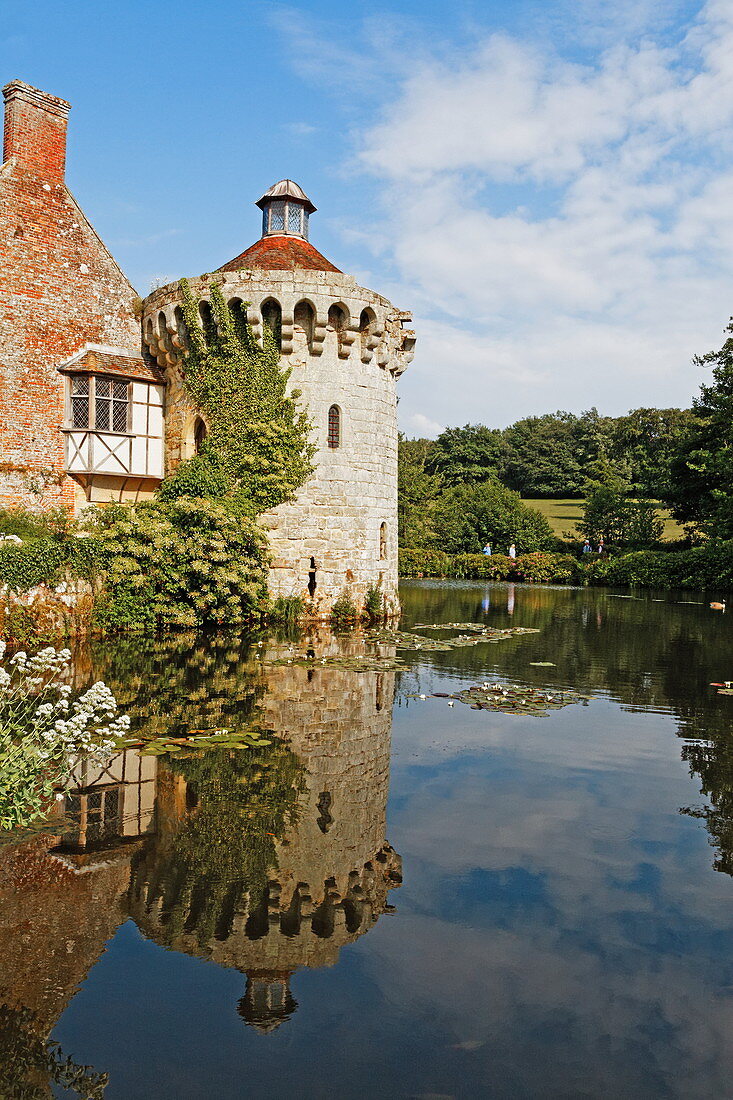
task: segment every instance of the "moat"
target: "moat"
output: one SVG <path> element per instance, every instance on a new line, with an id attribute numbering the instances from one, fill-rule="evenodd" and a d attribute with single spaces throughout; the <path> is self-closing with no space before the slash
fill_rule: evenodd
<path id="1" fill-rule="evenodd" d="M 357 635 L 266 636 L 100 641 L 75 654 L 79 684 L 102 677 L 138 729 L 169 738 L 213 727 L 261 730 L 260 747 L 120 754 L 106 770 L 81 769 L 46 831 L 1 838 L 0 869 L 0 1094 L 4 1097 L 88 1097 L 92 1100 L 380 1097 L 704 1097 L 729 1094 L 733 1055 L 733 700 L 710 685 L 733 676 L 732 616 L 712 613 L 703 595 L 426 581 L 402 584 L 403 629 L 446 622 L 534 628 L 539 632 L 449 649 L 399 650 L 381 643 L 382 670 L 360 665 L 366 648 Z M 565 704 L 538 714 L 476 708 L 454 698 L 469 686 L 498 683 Z M 445 640 L 459 631 L 421 630 L 426 639 Z"/>

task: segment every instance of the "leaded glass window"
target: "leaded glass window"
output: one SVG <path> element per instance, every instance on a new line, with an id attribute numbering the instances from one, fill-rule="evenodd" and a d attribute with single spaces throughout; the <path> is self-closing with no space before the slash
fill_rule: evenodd
<path id="1" fill-rule="evenodd" d="M 100 431 L 109 431 L 119 433 L 125 433 L 128 429 L 128 402 L 129 388 L 128 383 L 115 381 L 109 379 L 95 378 L 95 428 Z"/>
<path id="2" fill-rule="evenodd" d="M 283 232 L 285 229 L 285 207 L 286 205 L 284 201 L 273 201 L 270 206 L 270 232 Z"/>
<path id="3" fill-rule="evenodd" d="M 303 223 L 302 234 L 305 239 L 308 240 L 309 224 L 309 215 L 307 211 L 303 208 Z"/>
<path id="4" fill-rule="evenodd" d="M 90 380 L 88 376 L 71 376 L 71 423 L 73 428 L 88 428 L 90 424 Z"/>
<path id="5" fill-rule="evenodd" d="M 301 234 L 301 224 L 302 206 L 292 202 L 288 204 L 288 233 Z"/>

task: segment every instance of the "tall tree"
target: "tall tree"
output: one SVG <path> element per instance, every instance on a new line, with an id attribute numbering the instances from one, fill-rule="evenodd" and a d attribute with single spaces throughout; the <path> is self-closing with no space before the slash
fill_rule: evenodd
<path id="1" fill-rule="evenodd" d="M 626 416 L 615 418 L 611 423 L 611 436 L 608 454 L 612 461 L 627 468 L 634 495 L 664 500 L 669 494 L 671 487 L 670 475 L 671 467 L 685 435 L 694 422 L 694 415 L 690 410 L 645 408 L 638 408 L 629 412 Z"/>
<path id="2" fill-rule="evenodd" d="M 481 484 L 449 487 L 442 495 L 435 511 L 435 517 L 439 548 L 449 553 L 479 553 L 488 540 L 496 552 L 506 553 L 510 544 L 515 543 L 519 553 L 546 549 L 552 545 L 553 538 L 551 529 L 547 521 L 541 514 L 524 503 L 516 493 L 495 481 L 489 481 Z"/>
<path id="3" fill-rule="evenodd" d="M 467 424 L 461 428 L 449 428 L 442 432 L 431 448 L 426 465 L 428 472 L 441 475 L 446 485 L 468 484 L 480 482 L 497 477 L 503 465 L 505 447 L 502 432 L 479 424 Z"/>
<path id="4" fill-rule="evenodd" d="M 398 456 L 398 527 L 400 544 L 412 548 L 425 548 L 434 544 L 436 536 L 434 518 L 435 507 L 442 489 L 442 478 L 428 472 L 426 468 L 434 443 L 426 439 L 406 439 L 400 434 Z"/>
<path id="5" fill-rule="evenodd" d="M 667 498 L 678 521 L 712 536 L 733 539 L 733 318 L 725 329 L 728 337 L 720 349 L 695 358 L 695 365 L 712 367 L 712 384 L 701 386 L 700 394 L 693 402 L 693 419 L 680 443 L 677 457 L 671 465 L 670 487 Z"/>

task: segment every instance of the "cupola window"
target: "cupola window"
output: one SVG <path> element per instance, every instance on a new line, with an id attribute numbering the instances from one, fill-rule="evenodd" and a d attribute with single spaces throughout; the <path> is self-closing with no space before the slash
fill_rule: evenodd
<path id="1" fill-rule="evenodd" d="M 291 180 L 281 180 L 270 188 L 257 203 L 263 212 L 262 235 L 292 235 L 308 239 L 308 225 L 309 215 L 317 209 L 298 185 Z"/>

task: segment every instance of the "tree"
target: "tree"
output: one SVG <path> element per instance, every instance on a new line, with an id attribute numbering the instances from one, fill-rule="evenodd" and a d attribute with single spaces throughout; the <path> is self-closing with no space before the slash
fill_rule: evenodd
<path id="1" fill-rule="evenodd" d="M 729 335 L 721 349 L 694 358 L 695 365 L 712 367 L 713 384 L 701 386 L 700 394 L 693 402 L 693 418 L 680 442 L 677 454 L 671 466 L 669 491 L 665 497 L 678 521 L 696 528 L 706 534 L 728 539 L 733 537 L 733 317 L 725 330 Z"/>
<path id="2" fill-rule="evenodd" d="M 632 485 L 619 469 L 605 459 L 601 459 L 595 466 L 596 479 L 589 481 L 582 524 L 583 533 L 592 541 L 603 539 L 606 544 L 641 547 L 660 541 L 663 531 L 663 521 L 658 518 L 654 502 L 646 500 L 635 500 L 630 497 Z"/>
<path id="3" fill-rule="evenodd" d="M 690 410 L 645 408 L 639 408 L 611 421 L 611 434 L 608 454 L 610 459 L 617 464 L 623 464 L 627 467 L 632 491 L 635 495 L 657 499 L 664 499 L 669 495 L 671 486 L 670 473 L 672 463 L 687 432 L 694 422 L 694 416 Z"/>
<path id="4" fill-rule="evenodd" d="M 181 496 L 223 497 L 253 517 L 290 499 L 312 472 L 315 447 L 310 441 L 311 424 L 306 412 L 298 407 L 299 390 L 287 391 L 290 370 L 282 367 L 276 338 L 265 323 L 262 345 L 257 344 L 243 309 L 233 310 L 225 301 L 217 284 L 210 287 L 210 301 L 213 318 L 203 331 L 199 323 L 199 303 L 194 300 L 186 280 L 181 280 L 183 319 L 186 327 L 187 347 L 183 362 L 184 385 L 193 403 L 206 417 L 208 433 L 199 454 L 181 465 L 162 487 L 159 495 L 165 500 Z"/>
<path id="5" fill-rule="evenodd" d="M 518 494 L 493 480 L 476 485 L 462 485 L 449 488 L 442 495 L 435 509 L 435 521 L 438 534 L 438 548 L 450 553 L 479 553 L 487 541 L 491 543 L 495 552 L 505 552 L 513 541 L 519 553 L 545 549 L 552 545 L 553 538 L 551 529 L 547 521 L 540 513 L 523 503 Z"/>
<path id="6" fill-rule="evenodd" d="M 401 545 L 411 548 L 425 548 L 433 545 L 435 540 L 434 510 L 442 489 L 442 478 L 427 472 L 426 465 L 435 443 L 426 439 L 406 439 L 400 434 L 398 449 L 398 531 Z"/>
<path id="7" fill-rule="evenodd" d="M 583 494 L 587 477 L 586 467 L 604 452 L 608 431 L 608 420 L 599 416 L 595 408 L 579 416 L 563 411 L 520 420 L 504 430 L 505 454 L 502 480 L 510 487 L 526 497 L 579 497 Z"/>
<path id="8" fill-rule="evenodd" d="M 453 485 L 482 482 L 497 477 L 503 465 L 505 447 L 502 432 L 479 424 L 466 424 L 463 428 L 447 428 L 431 446 L 425 467 L 429 473 L 440 475 L 446 485 Z"/>

